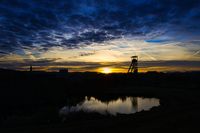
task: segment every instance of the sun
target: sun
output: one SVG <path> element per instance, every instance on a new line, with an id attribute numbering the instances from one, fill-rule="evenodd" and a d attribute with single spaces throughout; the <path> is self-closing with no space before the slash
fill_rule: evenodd
<path id="1" fill-rule="evenodd" d="M 112 72 L 112 69 L 110 68 L 104 67 L 106 68 L 102 68 L 101 73 L 108 74 Z"/>

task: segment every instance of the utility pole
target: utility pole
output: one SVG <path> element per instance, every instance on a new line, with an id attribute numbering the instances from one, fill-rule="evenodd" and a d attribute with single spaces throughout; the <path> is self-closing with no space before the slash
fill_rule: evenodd
<path id="1" fill-rule="evenodd" d="M 30 65 L 30 72 L 32 72 L 32 65 Z"/>

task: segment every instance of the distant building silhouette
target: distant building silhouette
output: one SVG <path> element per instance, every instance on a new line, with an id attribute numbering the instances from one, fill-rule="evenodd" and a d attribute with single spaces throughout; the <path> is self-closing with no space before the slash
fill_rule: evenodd
<path id="1" fill-rule="evenodd" d="M 138 56 L 133 56 L 131 57 L 132 59 L 130 66 L 128 70 L 128 73 L 132 73 L 137 74 L 138 72 Z"/>
<path id="2" fill-rule="evenodd" d="M 59 72 L 62 73 L 68 73 L 68 69 L 66 68 L 62 69 L 60 69 Z"/>

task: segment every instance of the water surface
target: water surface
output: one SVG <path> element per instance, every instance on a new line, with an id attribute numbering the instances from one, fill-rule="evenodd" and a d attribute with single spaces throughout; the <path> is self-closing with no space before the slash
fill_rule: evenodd
<path id="1" fill-rule="evenodd" d="M 142 110 L 147 111 L 151 109 L 152 107 L 156 107 L 160 105 L 160 100 L 155 98 L 151 98 L 135 97 L 129 97 L 131 96 L 121 98 L 120 96 L 119 98 L 112 100 L 100 100 L 94 97 L 89 97 L 85 96 L 84 100 L 76 104 L 77 105 L 71 106 L 67 105 L 60 109 L 59 113 L 62 115 L 68 115 L 71 113 L 76 113 L 82 111 L 88 113 L 94 112 L 99 113 L 104 115 L 108 114 L 112 115 L 123 114 L 131 114 L 142 111 Z"/>

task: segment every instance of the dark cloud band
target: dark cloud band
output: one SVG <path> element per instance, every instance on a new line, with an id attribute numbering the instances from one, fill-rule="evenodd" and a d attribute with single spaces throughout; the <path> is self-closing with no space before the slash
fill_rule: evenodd
<path id="1" fill-rule="evenodd" d="M 98 42 L 100 43 L 112 39 L 119 38 L 123 35 L 144 36 L 158 30 L 163 30 L 167 33 L 168 31 L 175 30 L 181 34 L 181 31 L 187 31 L 191 36 L 199 34 L 200 10 L 200 2 L 197 0 L 183 0 L 179 1 L 169 0 L 164 0 L 160 1 L 154 0 L 109 0 L 58 0 L 45 0 L 41 1 L 33 0 L 1 0 L 0 5 L 0 50 L 7 53 L 18 51 L 20 54 L 20 49 L 26 48 L 41 47 L 41 50 L 46 50 L 50 47 L 55 46 L 61 46 L 69 48 L 79 48 L 80 45 L 88 45 L 94 42 Z M 166 29 L 161 27 L 166 24 Z"/>

